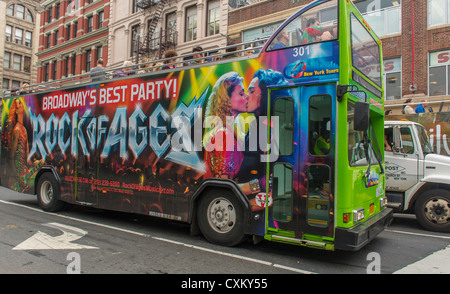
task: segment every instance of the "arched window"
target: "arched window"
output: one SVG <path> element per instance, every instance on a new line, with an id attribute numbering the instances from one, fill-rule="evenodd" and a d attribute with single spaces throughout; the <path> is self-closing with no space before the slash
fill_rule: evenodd
<path id="1" fill-rule="evenodd" d="M 33 22 L 33 16 L 30 10 L 23 5 L 21 4 L 13 4 L 9 5 L 6 11 L 6 14 L 9 16 L 14 16 L 17 18 L 25 20 L 29 22 Z"/>

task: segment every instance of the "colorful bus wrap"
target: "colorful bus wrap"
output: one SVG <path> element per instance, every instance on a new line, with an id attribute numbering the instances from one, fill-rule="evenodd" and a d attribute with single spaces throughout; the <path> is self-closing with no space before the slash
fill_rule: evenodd
<path id="1" fill-rule="evenodd" d="M 372 31 L 364 27 L 358 11 L 347 1 L 316 1 L 305 7 L 283 24 L 267 42 L 259 54 L 203 64 L 128 76 L 122 78 L 52 89 L 3 99 L 1 146 L 1 184 L 22 193 L 37 193 L 39 203 L 44 210 L 54 211 L 69 203 L 160 217 L 189 223 L 198 228 L 209 241 L 223 245 L 236 245 L 246 236 L 327 249 L 357 250 L 376 236 L 390 221 L 393 212 L 384 207 L 384 184 L 383 163 L 378 164 L 374 158 L 383 159 L 370 142 L 383 131 L 382 86 L 351 63 L 353 53 L 349 51 L 352 16 L 376 43 L 365 44 L 363 50 L 378 50 L 378 59 L 371 57 L 364 62 L 380 64 L 381 47 Z M 352 128 L 357 115 L 352 110 L 359 101 L 366 97 L 371 124 L 362 131 Z M 316 22 L 314 30 L 323 29 L 322 36 L 309 43 L 312 38 L 302 38 L 308 31 L 307 20 L 326 14 L 320 27 Z M 290 42 L 276 45 L 283 30 L 287 31 Z M 350 148 L 352 137 L 358 137 L 361 144 Z M 361 91 L 340 92 L 342 85 Z"/>

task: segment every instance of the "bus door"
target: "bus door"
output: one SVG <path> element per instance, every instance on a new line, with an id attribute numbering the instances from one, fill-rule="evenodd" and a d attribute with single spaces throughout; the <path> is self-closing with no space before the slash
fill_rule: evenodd
<path id="1" fill-rule="evenodd" d="M 77 151 L 75 175 L 76 175 L 75 182 L 75 192 L 76 190 L 75 200 L 78 204 L 87 205 L 97 205 L 97 191 L 96 187 L 98 187 L 98 171 L 100 159 L 96 142 L 97 124 L 97 117 L 84 116 L 78 119 L 77 138 Z"/>
<path id="2" fill-rule="evenodd" d="M 334 224 L 333 211 L 334 204 L 333 195 L 334 184 L 333 180 L 334 156 L 334 118 L 332 110 L 335 104 L 336 84 L 325 84 L 323 85 L 292 87 L 270 91 L 271 111 L 271 117 L 278 117 L 279 145 L 279 155 L 276 161 L 269 163 L 269 169 L 272 197 L 272 205 L 269 209 L 267 229 L 268 233 L 287 241 L 305 239 L 305 234 L 311 235 L 332 237 Z M 275 122 L 272 118 L 271 123 Z"/>

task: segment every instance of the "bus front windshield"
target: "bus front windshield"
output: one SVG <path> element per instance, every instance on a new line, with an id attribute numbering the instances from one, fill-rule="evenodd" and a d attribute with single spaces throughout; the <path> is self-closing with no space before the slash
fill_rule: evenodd
<path id="1" fill-rule="evenodd" d="M 333 0 L 321 4 L 303 12 L 289 23 L 276 35 L 268 46 L 268 51 L 273 50 L 324 41 L 333 40 L 338 38 L 338 24 L 337 20 L 338 13 L 337 4 L 337 0 Z"/>

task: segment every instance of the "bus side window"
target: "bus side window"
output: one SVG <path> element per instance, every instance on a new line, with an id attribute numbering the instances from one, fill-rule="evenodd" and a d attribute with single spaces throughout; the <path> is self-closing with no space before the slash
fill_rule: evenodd
<path id="1" fill-rule="evenodd" d="M 273 201 L 273 218 L 280 222 L 289 222 L 292 220 L 293 206 L 293 167 L 289 164 L 282 163 L 278 163 L 274 165 L 273 172 L 273 181 L 272 185 Z"/>
<path id="2" fill-rule="evenodd" d="M 328 226 L 330 215 L 329 216 L 330 206 L 330 174 L 331 172 L 329 166 L 315 164 L 309 166 L 307 170 L 308 182 L 307 180 L 308 203 L 307 217 L 308 223 L 311 226 L 325 227 Z"/>
<path id="3" fill-rule="evenodd" d="M 274 107 L 273 116 L 277 116 L 279 119 L 279 156 L 288 156 L 293 153 L 294 123 L 294 103 L 293 98 L 289 97 L 283 97 L 281 98 L 277 98 L 274 103 Z"/>
<path id="4" fill-rule="evenodd" d="M 331 124 L 330 120 L 331 118 L 331 97 L 328 95 L 315 95 L 310 98 L 309 111 L 309 140 L 308 144 L 309 148 L 309 153 L 312 155 L 325 155 L 329 154 L 330 146 Z"/>

